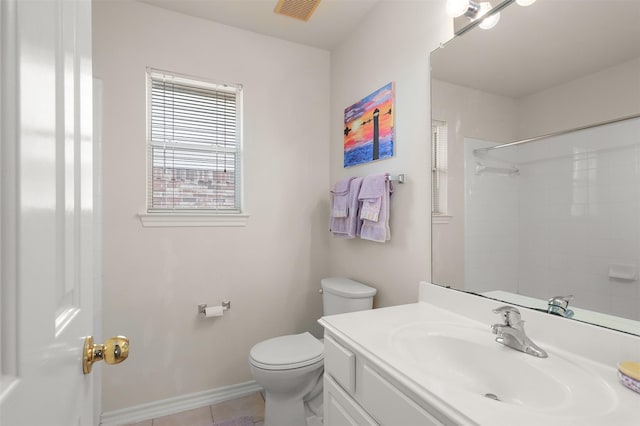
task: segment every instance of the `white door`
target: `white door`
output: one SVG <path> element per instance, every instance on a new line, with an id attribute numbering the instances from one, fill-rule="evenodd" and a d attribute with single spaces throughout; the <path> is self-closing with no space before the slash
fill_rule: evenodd
<path id="1" fill-rule="evenodd" d="M 0 80 L 2 150 L 0 154 L 1 188 L 0 229 L 1 242 L 0 273 L 2 288 L 0 295 L 1 316 L 0 363 L 2 370 L 0 381 L 0 424 L 4 426 L 25 425 L 89 425 L 98 423 L 95 382 L 95 373 L 83 374 L 82 362 L 84 338 L 94 333 L 94 272 L 96 256 L 93 189 L 92 86 L 91 51 L 91 4 L 89 0 L 0 0 L 1 59 Z"/>

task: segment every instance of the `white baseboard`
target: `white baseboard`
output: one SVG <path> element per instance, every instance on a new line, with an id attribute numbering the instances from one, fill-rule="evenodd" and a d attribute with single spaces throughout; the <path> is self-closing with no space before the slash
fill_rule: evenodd
<path id="1" fill-rule="evenodd" d="M 101 417 L 100 425 L 105 426 L 112 426 L 132 423 L 173 414 L 249 395 L 264 389 L 254 381 L 243 383 L 180 396 L 103 413 Z"/>

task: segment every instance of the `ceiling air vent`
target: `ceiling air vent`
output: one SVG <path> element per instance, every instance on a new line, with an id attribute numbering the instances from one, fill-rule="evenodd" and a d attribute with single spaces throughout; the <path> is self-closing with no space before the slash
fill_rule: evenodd
<path id="1" fill-rule="evenodd" d="M 304 21 L 308 21 L 320 2 L 320 0 L 279 0 L 274 11 L 277 13 Z"/>

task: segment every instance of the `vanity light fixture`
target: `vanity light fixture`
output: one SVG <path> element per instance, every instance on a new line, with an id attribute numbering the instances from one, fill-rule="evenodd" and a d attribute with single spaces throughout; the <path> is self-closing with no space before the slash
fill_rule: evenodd
<path id="1" fill-rule="evenodd" d="M 475 21 L 481 19 L 479 26 L 483 29 L 489 29 L 494 27 L 498 22 L 500 18 L 500 13 L 495 13 L 485 17 L 492 9 L 490 2 L 483 2 L 479 3 L 472 0 L 447 0 L 446 7 L 447 14 L 453 18 L 463 16 L 468 17 L 471 21 Z M 532 1 L 530 0 L 522 0 L 525 1 Z"/>
<path id="2" fill-rule="evenodd" d="M 458 17 L 464 15 L 472 19 L 476 18 L 480 10 L 480 4 L 476 2 L 469 0 L 447 0 L 446 7 L 447 14 L 453 18 Z"/>
<path id="3" fill-rule="evenodd" d="M 483 29 L 490 29 L 494 27 L 499 22 L 500 18 L 500 11 L 484 18 L 482 20 L 479 24 L 479 27 Z M 488 14 L 492 7 L 489 2 L 481 2 L 480 5 L 480 9 L 479 16 L 482 17 Z"/>

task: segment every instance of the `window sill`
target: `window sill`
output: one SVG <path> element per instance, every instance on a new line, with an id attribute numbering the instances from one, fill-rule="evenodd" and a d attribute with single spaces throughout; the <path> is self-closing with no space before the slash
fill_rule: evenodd
<path id="1" fill-rule="evenodd" d="M 450 215 L 432 215 L 432 223 L 435 224 L 448 224 L 452 218 L 452 216 Z"/>
<path id="2" fill-rule="evenodd" d="M 138 215 L 143 227 L 242 227 L 246 226 L 250 216 L 246 214 L 213 214 L 191 213 L 140 213 Z"/>

